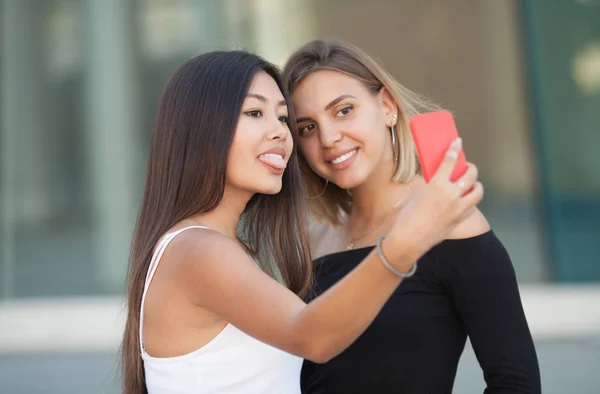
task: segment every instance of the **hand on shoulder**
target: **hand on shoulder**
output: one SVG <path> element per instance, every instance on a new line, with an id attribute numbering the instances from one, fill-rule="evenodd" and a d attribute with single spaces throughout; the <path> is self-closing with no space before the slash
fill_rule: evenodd
<path id="1" fill-rule="evenodd" d="M 483 214 L 478 208 L 472 214 L 464 220 L 449 234 L 448 239 L 461 239 L 473 237 L 480 235 L 487 232 L 491 229 L 489 223 Z"/>

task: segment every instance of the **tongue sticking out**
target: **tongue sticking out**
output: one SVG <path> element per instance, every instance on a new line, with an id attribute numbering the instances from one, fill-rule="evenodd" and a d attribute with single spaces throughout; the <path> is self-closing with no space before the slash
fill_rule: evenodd
<path id="1" fill-rule="evenodd" d="M 280 155 L 276 154 L 264 154 L 259 156 L 259 160 L 268 165 L 277 169 L 285 169 L 286 165 L 285 161 Z"/>

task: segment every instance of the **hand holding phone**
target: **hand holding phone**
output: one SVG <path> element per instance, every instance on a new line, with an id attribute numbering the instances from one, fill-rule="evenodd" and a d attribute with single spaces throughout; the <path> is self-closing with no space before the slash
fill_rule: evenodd
<path id="1" fill-rule="evenodd" d="M 418 155 L 424 179 L 429 183 L 443 160 L 446 153 L 452 142 L 459 137 L 458 132 L 452 114 L 447 111 L 438 111 L 436 112 L 426 113 L 413 116 L 410 120 L 409 124 Z M 461 149 L 450 179 L 453 183 L 462 176 L 466 171 L 468 167 L 464 151 Z"/>

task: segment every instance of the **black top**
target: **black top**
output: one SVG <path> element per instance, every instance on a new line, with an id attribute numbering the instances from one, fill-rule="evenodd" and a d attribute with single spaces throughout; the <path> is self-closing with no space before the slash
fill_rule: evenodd
<path id="1" fill-rule="evenodd" d="M 487 384 L 486 394 L 507 393 L 541 393 L 540 375 L 535 349 L 522 306 L 512 263 L 505 249 L 493 232 L 489 232 L 468 239 L 446 240 L 435 247 L 419 260 L 417 273 L 412 277 L 404 280 L 368 329 L 344 352 L 323 365 L 304 361 L 301 378 L 303 393 L 386 394 L 436 394 L 451 393 L 459 360 L 468 334 Z M 373 246 L 323 256 L 315 261 L 315 295 L 322 293 L 352 270 L 366 257 Z"/>

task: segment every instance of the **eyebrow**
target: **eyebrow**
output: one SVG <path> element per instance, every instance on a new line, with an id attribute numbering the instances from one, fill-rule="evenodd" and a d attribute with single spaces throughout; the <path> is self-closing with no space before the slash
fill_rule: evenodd
<path id="1" fill-rule="evenodd" d="M 334 99 L 329 103 L 325 106 L 325 111 L 327 111 L 334 107 L 336 105 L 343 100 L 349 98 L 356 98 L 355 96 L 347 94 L 343 94 Z M 312 120 L 310 117 L 303 117 L 301 118 L 297 118 L 297 123 L 300 123 L 305 121 Z"/>
<path id="2" fill-rule="evenodd" d="M 255 98 L 262 102 L 266 102 L 268 101 L 267 98 L 259 94 L 253 93 L 249 93 L 248 92 L 247 97 L 250 97 Z M 286 106 L 286 104 L 285 100 L 282 100 L 277 103 L 278 106 Z"/>
<path id="3" fill-rule="evenodd" d="M 327 111 L 329 110 L 341 101 L 348 98 L 355 98 L 354 96 L 347 94 L 343 94 L 345 95 L 341 95 L 335 99 L 325 106 L 325 111 Z"/>

